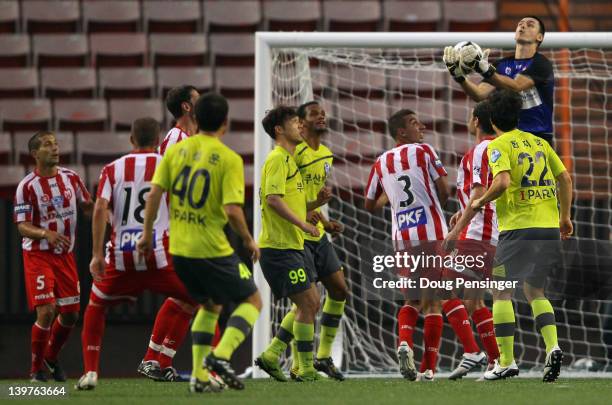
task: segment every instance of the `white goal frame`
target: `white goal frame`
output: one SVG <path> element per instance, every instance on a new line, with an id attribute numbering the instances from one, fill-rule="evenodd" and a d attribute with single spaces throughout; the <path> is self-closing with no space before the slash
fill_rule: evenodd
<path id="1" fill-rule="evenodd" d="M 347 33 L 317 32 L 313 33 L 295 32 L 257 32 L 255 36 L 255 89 L 254 112 L 254 171 L 253 192 L 254 198 L 253 235 L 257 238 L 261 230 L 261 218 L 259 204 L 257 200 L 262 167 L 266 157 L 272 147 L 272 140 L 265 132 L 260 123 L 266 111 L 272 108 L 272 50 L 278 48 L 440 48 L 460 42 L 468 38 L 484 47 L 501 48 L 515 48 L 514 32 L 436 32 L 402 33 Z M 612 32 L 547 32 L 543 47 L 555 49 L 598 48 L 612 48 Z M 271 338 L 271 293 L 258 262 L 254 267 L 254 278 L 262 297 L 262 308 L 259 318 L 254 327 L 252 341 L 252 355 L 253 359 L 266 348 Z M 253 377 L 258 378 L 268 376 L 258 369 L 253 369 Z"/>

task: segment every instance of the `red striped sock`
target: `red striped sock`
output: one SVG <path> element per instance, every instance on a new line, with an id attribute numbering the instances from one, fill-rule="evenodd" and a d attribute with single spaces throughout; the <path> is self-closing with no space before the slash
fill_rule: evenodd
<path id="1" fill-rule="evenodd" d="M 106 307 L 89 304 L 86 309 L 84 316 L 83 327 L 81 336 L 84 364 L 84 369 L 85 373 L 91 371 L 99 372 L 99 361 L 101 349 L 101 345 L 105 328 Z"/>
<path id="2" fill-rule="evenodd" d="M 42 364 L 44 356 L 44 353 L 48 343 L 50 332 L 50 328 L 44 328 L 40 327 L 37 323 L 34 323 L 31 330 L 31 373 L 35 373 L 42 369 Z"/>
<path id="3" fill-rule="evenodd" d="M 420 371 L 423 372 L 429 369 L 434 372 L 436 371 L 438 352 L 440 344 L 443 326 L 443 319 L 441 314 L 429 314 L 425 316 L 423 335 L 424 333 L 424 343 L 425 349 L 422 362 L 421 363 Z"/>
<path id="4" fill-rule="evenodd" d="M 71 331 L 73 330 L 73 326 L 68 327 L 61 324 L 60 317 L 61 316 L 57 316 L 52 326 L 49 341 L 44 355 L 46 359 L 52 362 L 56 361 L 59 353 L 65 344 L 70 335 Z"/>
<path id="5" fill-rule="evenodd" d="M 193 315 L 192 313 L 188 313 L 181 309 L 175 316 L 174 322 L 164 338 L 161 350 L 158 357 L 160 368 L 163 369 L 172 366 L 172 361 L 177 349 L 180 347 L 186 336 L 189 330 L 191 320 Z"/>
<path id="6" fill-rule="evenodd" d="M 221 333 L 218 322 L 217 323 L 215 327 L 215 331 L 211 345 L 213 349 L 217 346 L 221 339 Z"/>
<path id="7" fill-rule="evenodd" d="M 417 309 L 409 305 L 403 305 L 398 312 L 397 316 L 398 322 L 398 328 L 399 344 L 403 341 L 407 342 L 410 347 L 413 348 L 413 337 L 414 329 L 416 325 L 418 319 L 419 313 Z"/>
<path id="8" fill-rule="evenodd" d="M 491 363 L 498 358 L 500 354 L 496 339 L 494 327 L 493 316 L 491 312 L 486 306 L 473 312 L 472 319 L 474 322 L 482 344 L 488 356 L 489 363 Z"/>
<path id="9" fill-rule="evenodd" d="M 143 360 L 144 361 L 149 361 L 153 360 L 158 361 L 160 352 L 165 339 L 172 327 L 178 315 L 183 312 L 182 308 L 171 298 L 167 298 L 158 311 L 154 324 L 148 348 Z"/>
<path id="10" fill-rule="evenodd" d="M 463 303 L 460 299 L 457 298 L 446 301 L 443 305 L 443 310 L 449 322 L 457 337 L 463 346 L 464 353 L 478 353 L 480 350 L 476 342 L 469 318 L 468 314 Z"/>

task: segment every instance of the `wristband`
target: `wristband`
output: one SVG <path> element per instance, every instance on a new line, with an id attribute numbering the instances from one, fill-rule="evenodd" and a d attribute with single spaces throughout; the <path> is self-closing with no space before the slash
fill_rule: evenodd
<path id="1" fill-rule="evenodd" d="M 466 79 L 465 76 L 452 76 L 455 81 L 460 84 L 464 82 L 465 82 Z"/>
<path id="2" fill-rule="evenodd" d="M 490 65 L 487 71 L 481 74 L 484 79 L 488 79 L 492 77 L 496 72 L 496 68 L 492 65 Z"/>

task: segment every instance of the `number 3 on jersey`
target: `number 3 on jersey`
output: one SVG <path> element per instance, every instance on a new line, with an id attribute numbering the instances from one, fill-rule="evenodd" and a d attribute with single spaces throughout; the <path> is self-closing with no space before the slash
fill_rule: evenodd
<path id="1" fill-rule="evenodd" d="M 189 206 L 194 209 L 199 209 L 203 207 L 207 199 L 210 187 L 210 173 L 205 169 L 198 169 L 191 175 L 192 166 L 185 166 L 174 180 L 172 185 L 171 192 L 179 198 L 179 202 L 181 206 L 185 204 L 185 199 L 187 199 Z"/>

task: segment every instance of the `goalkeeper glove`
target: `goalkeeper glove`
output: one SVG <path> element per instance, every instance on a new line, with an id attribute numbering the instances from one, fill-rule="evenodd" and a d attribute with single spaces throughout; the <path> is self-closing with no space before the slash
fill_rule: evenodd
<path id="1" fill-rule="evenodd" d="M 466 81 L 465 74 L 459 65 L 459 56 L 456 50 L 452 46 L 448 46 L 444 48 L 443 60 L 451 76 L 456 82 L 461 83 Z"/>
<path id="2" fill-rule="evenodd" d="M 460 64 L 468 67 L 481 74 L 484 79 L 489 79 L 496 71 L 495 67 L 488 62 L 489 49 L 482 51 L 479 46 L 475 44 L 471 44 L 461 48 L 459 56 L 459 60 Z"/>

